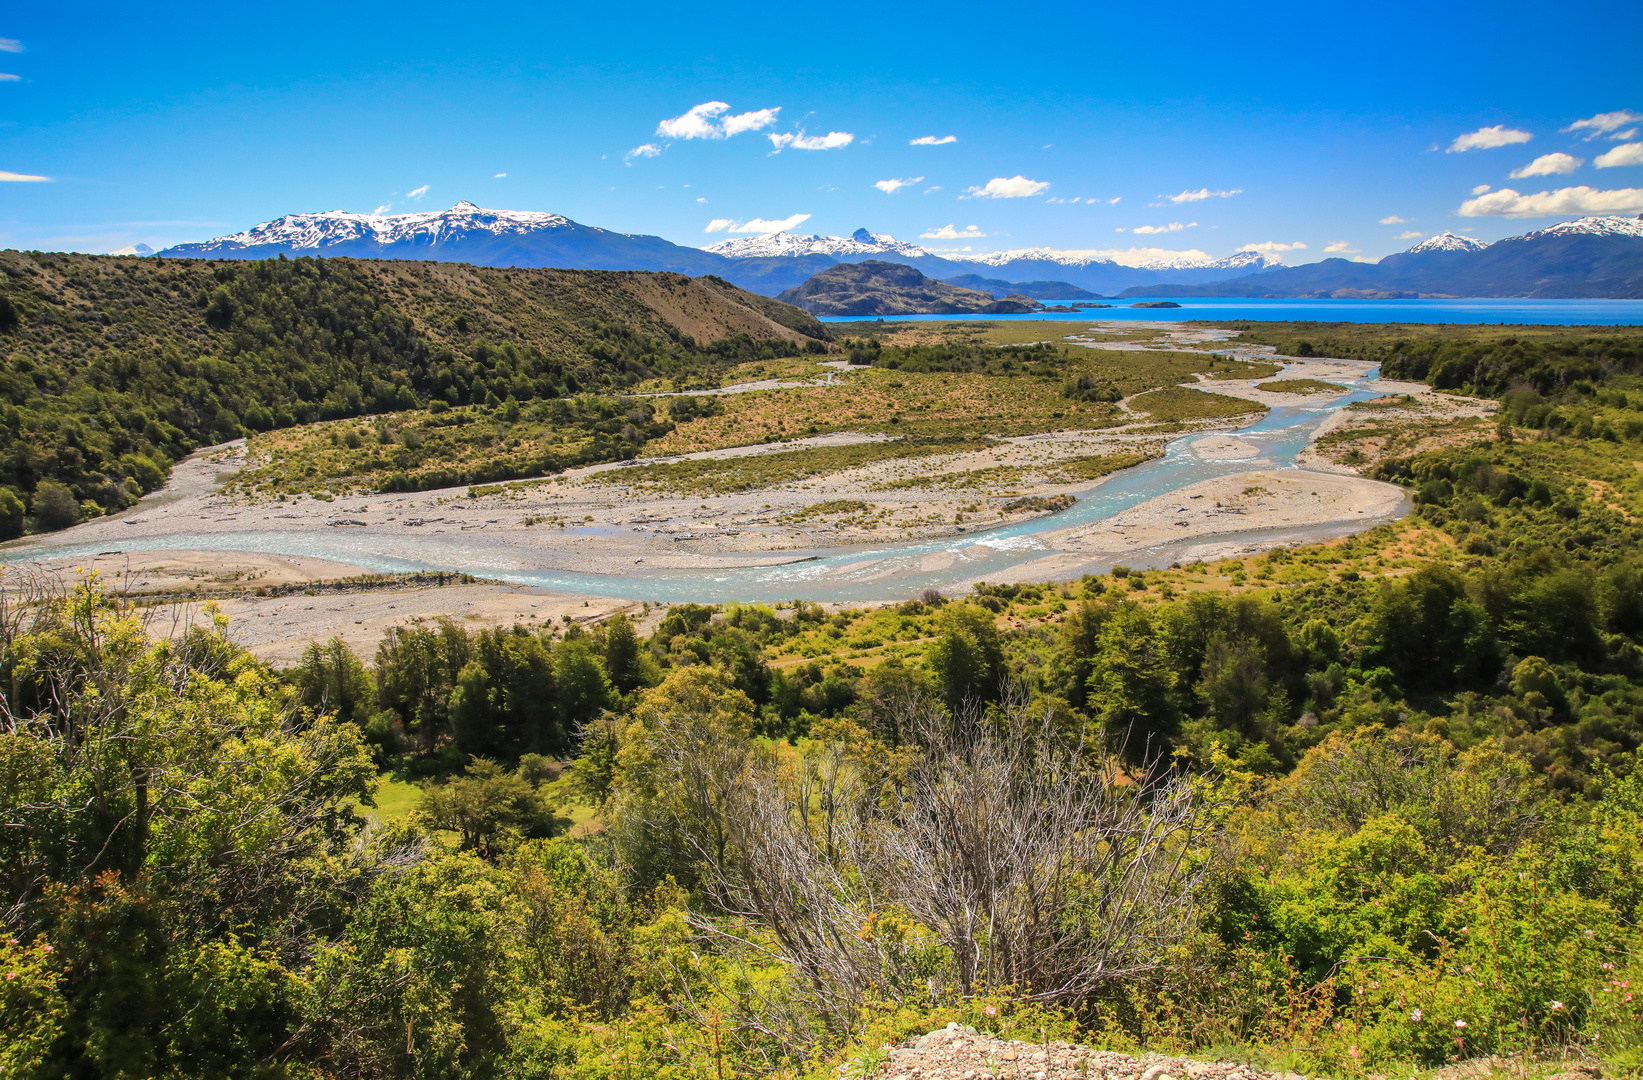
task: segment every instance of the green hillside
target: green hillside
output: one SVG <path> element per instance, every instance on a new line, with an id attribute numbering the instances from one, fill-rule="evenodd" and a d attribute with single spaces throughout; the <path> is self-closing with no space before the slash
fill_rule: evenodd
<path id="1" fill-rule="evenodd" d="M 25 504 L 44 528 L 123 508 L 162 483 L 172 463 L 197 447 L 242 435 L 321 420 L 423 408 L 433 403 L 483 406 L 585 394 L 614 395 L 643 379 L 699 377 L 734 363 L 825 351 L 825 330 L 804 312 L 710 278 L 627 272 L 496 269 L 447 264 L 302 259 L 253 262 L 158 260 L 4 251 L 0 263 L 0 534 L 15 535 L 23 529 Z"/>

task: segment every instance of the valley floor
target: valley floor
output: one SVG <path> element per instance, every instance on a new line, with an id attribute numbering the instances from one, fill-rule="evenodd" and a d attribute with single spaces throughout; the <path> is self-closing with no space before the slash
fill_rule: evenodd
<path id="1" fill-rule="evenodd" d="M 706 462 L 678 473 L 656 470 L 653 463 L 596 465 L 539 481 L 404 494 L 271 501 L 226 494 L 221 487 L 246 461 L 243 441 L 210 448 L 179 464 L 166 488 L 122 514 L 9 545 L 8 557 L 61 575 L 94 568 L 136 594 L 221 596 L 239 638 L 262 657 L 289 663 L 307 641 L 336 634 L 367 648 L 392 624 L 447 615 L 475 624 L 597 619 L 623 609 L 643 617 L 649 605 L 588 595 L 554 596 L 535 589 L 477 581 L 439 586 L 311 585 L 382 570 L 455 569 L 481 578 L 547 569 L 639 581 L 675 570 L 710 571 L 805 562 L 817 553 L 938 542 L 915 566 L 925 572 L 946 570 L 966 560 L 967 538 L 1039 517 L 1114 482 L 1102 463 L 1131 464 L 1162 454 L 1165 438 L 1187 438 L 1190 457 L 1205 464 L 1248 461 L 1250 469 L 1197 481 L 1092 523 L 1035 531 L 1041 556 L 986 576 L 991 580 L 1062 580 L 1166 549 L 1167 561 L 1230 557 L 1279 544 L 1348 532 L 1400 513 L 1403 489 L 1363 478 L 1339 459 L 1345 433 L 1370 424 L 1390 432 L 1396 420 L 1427 432 L 1478 421 L 1488 406 L 1407 383 L 1377 384 L 1404 404 L 1363 413 L 1341 408 L 1315 435 L 1296 468 L 1272 468 L 1255 443 L 1230 431 L 1250 418 L 1160 425 L 1144 414 L 1118 427 L 970 441 L 951 453 L 863 458 L 866 463 L 809 476 L 729 491 L 714 482 L 716 462 L 812 449 L 821 454 L 887 440 L 886 436 L 843 433 L 675 456 L 663 462 Z M 1350 361 L 1274 358 L 1286 366 L 1277 381 L 1361 379 L 1369 365 Z M 1271 406 L 1295 404 L 1300 395 L 1275 391 L 1267 378 L 1213 381 L 1214 392 Z M 1188 329 L 1179 345 L 1225 345 L 1222 336 Z M 851 373 L 834 373 L 841 404 L 848 399 Z M 883 581 L 887 601 L 903 598 L 891 575 Z"/>

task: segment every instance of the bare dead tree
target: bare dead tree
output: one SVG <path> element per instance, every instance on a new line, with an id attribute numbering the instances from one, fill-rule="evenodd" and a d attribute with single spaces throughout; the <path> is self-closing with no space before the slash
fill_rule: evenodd
<path id="1" fill-rule="evenodd" d="M 907 942 L 875 933 L 876 920 L 893 913 L 929 940 L 920 954 L 942 956 L 941 971 L 920 968 L 921 992 L 972 994 L 985 987 L 1011 987 L 1033 1000 L 1075 1002 L 1109 983 L 1155 970 L 1192 926 L 1202 867 L 1192 854 L 1212 820 L 1192 780 L 1162 771 L 1138 777 L 1058 736 L 1053 715 L 1033 712 L 1018 693 L 994 713 L 951 716 L 934 703 L 908 704 L 896 724 L 915 738 L 910 757 L 870 760 L 839 745 L 812 747 L 796 759 L 748 755 L 710 767 L 702 743 L 676 738 L 662 756 L 695 752 L 695 766 L 717 770 L 713 814 L 671 823 L 705 867 L 703 882 L 719 913 L 694 919 L 697 929 L 732 952 L 782 963 L 793 975 L 792 986 L 834 1031 L 851 1029 L 868 995 L 907 993 Z M 742 1022 L 751 1028 L 769 1027 L 772 1010 L 748 1000 Z"/>

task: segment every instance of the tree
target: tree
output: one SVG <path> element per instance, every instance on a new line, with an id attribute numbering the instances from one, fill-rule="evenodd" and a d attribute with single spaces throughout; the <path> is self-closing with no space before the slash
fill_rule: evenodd
<path id="1" fill-rule="evenodd" d="M 81 510 L 70 488 L 54 480 L 43 480 L 38 485 L 33 497 L 33 510 L 37 524 L 48 530 L 58 530 L 71 526 L 79 521 Z"/>
<path id="2" fill-rule="evenodd" d="M 518 773 L 508 771 L 494 761 L 475 756 L 466 768 L 465 775 L 440 783 L 426 783 L 418 812 L 431 827 L 458 833 L 463 850 L 473 850 L 485 859 L 493 859 L 500 851 L 499 843 L 508 835 L 541 838 L 553 835 L 557 812 L 538 788 Z"/>
<path id="3" fill-rule="evenodd" d="M 1172 701 L 1176 680 L 1159 631 L 1146 611 L 1132 602 L 1116 604 L 1100 632 L 1096 656 L 1087 685 L 1089 709 L 1102 723 L 1110 746 L 1128 761 L 1146 762 L 1167 752 L 1169 740 L 1177 730 L 1178 714 Z"/>
<path id="4" fill-rule="evenodd" d="M 22 535 L 24 528 L 25 505 L 16 492 L 11 487 L 0 487 L 0 539 L 10 539 Z"/>
<path id="5" fill-rule="evenodd" d="M 588 723 L 611 704 L 612 688 L 601 661 L 592 652 L 584 636 L 566 639 L 555 651 L 555 675 L 558 686 L 560 716 L 575 730 Z"/>
<path id="6" fill-rule="evenodd" d="M 993 616 L 987 609 L 973 603 L 955 603 L 943 608 L 939 617 L 942 633 L 930 647 L 927 657 L 927 666 L 934 676 L 950 709 L 956 711 L 968 703 L 983 703 L 996 700 L 1004 673 L 1002 646 Z"/>
<path id="7" fill-rule="evenodd" d="M 625 613 L 618 613 L 605 623 L 605 669 L 615 689 L 624 696 L 643 686 L 644 674 L 641 664 L 641 647 L 633 626 Z"/>
<path id="8" fill-rule="evenodd" d="M 293 676 L 303 705 L 320 712 L 333 712 L 339 719 L 365 727 L 375 713 L 376 689 L 368 671 L 349 646 L 337 635 L 325 643 L 310 642 L 304 651 Z"/>

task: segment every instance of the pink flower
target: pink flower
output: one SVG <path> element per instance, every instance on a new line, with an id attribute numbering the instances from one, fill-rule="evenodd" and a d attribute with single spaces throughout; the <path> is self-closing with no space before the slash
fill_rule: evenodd
<path id="1" fill-rule="evenodd" d="M 1356 1045 L 1352 1045 L 1349 1049 L 1349 1053 L 1355 1060 L 1361 1057 L 1361 1052 Z"/>
<path id="2" fill-rule="evenodd" d="M 1458 1029 L 1465 1029 L 1468 1025 L 1466 1021 L 1462 1019 L 1458 1019 L 1454 1022 L 1454 1026 Z"/>
<path id="3" fill-rule="evenodd" d="M 48 944 L 43 947 L 44 952 L 49 953 L 53 951 L 53 946 Z"/>
<path id="4" fill-rule="evenodd" d="M 1552 1011 L 1558 1011 L 1564 1009 L 1564 1002 L 1555 1000 L 1551 1002 L 1550 1007 Z"/>
<path id="5" fill-rule="evenodd" d="M 14 981 L 17 976 L 16 972 L 8 972 L 5 977 L 7 981 Z"/>
<path id="6" fill-rule="evenodd" d="M 985 1014 L 990 1017 L 999 1015 L 996 1006 L 991 1005 L 987 1005 L 984 1010 Z"/>
<path id="7" fill-rule="evenodd" d="M 1421 1009 L 1417 1007 L 1410 1012 L 1410 1019 L 1415 1022 L 1420 1022 L 1423 1017 L 1423 1013 Z"/>

